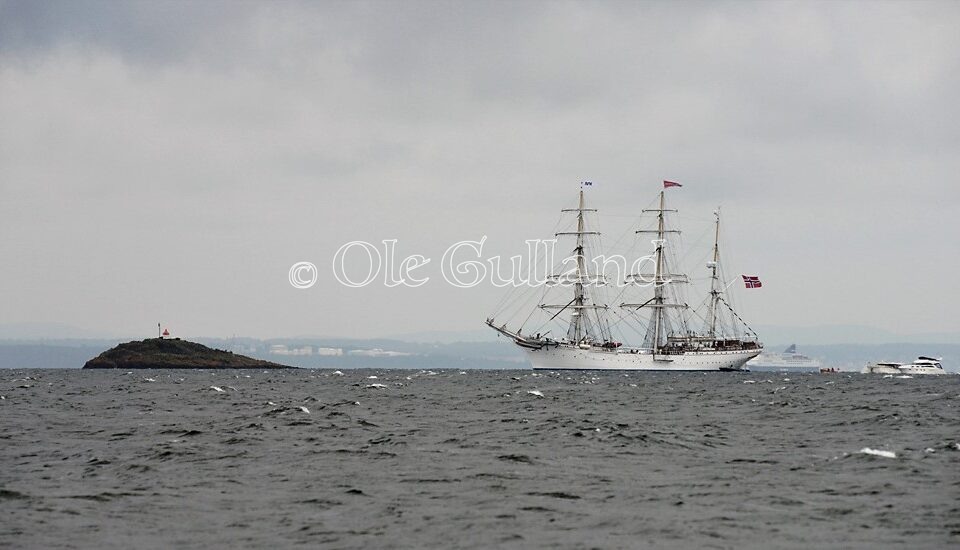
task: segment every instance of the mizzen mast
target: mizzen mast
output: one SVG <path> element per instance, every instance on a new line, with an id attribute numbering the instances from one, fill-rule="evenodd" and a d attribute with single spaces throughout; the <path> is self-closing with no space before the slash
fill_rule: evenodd
<path id="1" fill-rule="evenodd" d="M 712 338 L 716 337 L 717 313 L 721 292 L 718 273 L 719 261 L 719 237 L 720 213 L 718 208 L 715 212 L 715 238 L 712 261 L 708 263 L 711 273 L 711 282 L 710 299 L 708 315 L 708 336 Z"/>

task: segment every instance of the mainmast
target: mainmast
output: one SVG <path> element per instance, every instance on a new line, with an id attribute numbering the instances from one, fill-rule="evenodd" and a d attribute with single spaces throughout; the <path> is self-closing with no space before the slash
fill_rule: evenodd
<path id="1" fill-rule="evenodd" d="M 651 308 L 651 313 L 645 343 L 649 345 L 655 356 L 661 349 L 661 343 L 671 332 L 671 326 L 666 312 L 667 308 L 687 309 L 686 303 L 668 302 L 665 289 L 667 284 L 688 283 L 687 275 L 676 273 L 671 273 L 665 253 L 668 234 L 679 233 L 677 229 L 667 229 L 665 213 L 677 211 L 665 208 L 665 191 L 660 191 L 659 208 L 642 210 L 645 212 L 655 212 L 657 216 L 657 227 L 652 230 L 637 230 L 636 234 L 652 234 L 657 237 L 651 241 L 655 245 L 654 258 L 654 274 L 639 273 L 629 275 L 627 279 L 637 283 L 649 283 L 652 275 L 653 289 L 653 297 L 642 303 L 624 303 L 619 305 L 624 308 Z M 686 335 L 686 324 L 681 314 L 679 320 L 681 332 Z"/>
<path id="2" fill-rule="evenodd" d="M 659 347 L 660 338 L 664 309 L 662 273 L 663 273 L 663 248 L 665 241 L 664 229 L 665 229 L 664 219 L 665 191 L 661 189 L 660 196 L 660 207 L 658 213 L 658 221 L 656 251 L 656 256 L 654 294 L 654 308 L 655 325 L 653 343 L 653 354 L 656 355 Z"/>

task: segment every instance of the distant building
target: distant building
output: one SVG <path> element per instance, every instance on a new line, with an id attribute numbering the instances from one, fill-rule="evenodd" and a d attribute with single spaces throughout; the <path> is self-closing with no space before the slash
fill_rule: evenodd
<path id="1" fill-rule="evenodd" d="M 390 357 L 407 356 L 412 355 L 409 353 L 385 350 L 378 348 L 373 349 L 363 349 L 349 350 L 346 355 L 369 357 Z"/>
<path id="2" fill-rule="evenodd" d="M 269 352 L 270 354 L 287 356 L 308 356 L 313 355 L 313 348 L 310 346 L 303 346 L 292 349 L 283 344 L 275 344 L 270 346 Z"/>

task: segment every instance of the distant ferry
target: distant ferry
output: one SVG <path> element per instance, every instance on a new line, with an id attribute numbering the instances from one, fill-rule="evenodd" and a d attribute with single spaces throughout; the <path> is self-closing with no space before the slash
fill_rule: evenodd
<path id="1" fill-rule="evenodd" d="M 945 372 L 939 359 L 921 356 L 913 362 L 907 364 L 891 362 L 881 362 L 866 365 L 861 372 L 865 374 L 944 374 Z"/>
<path id="2" fill-rule="evenodd" d="M 796 344 L 791 344 L 783 353 L 763 353 L 747 363 L 747 367 L 752 371 L 781 372 L 820 372 L 822 366 L 819 361 L 802 354 L 796 352 Z"/>

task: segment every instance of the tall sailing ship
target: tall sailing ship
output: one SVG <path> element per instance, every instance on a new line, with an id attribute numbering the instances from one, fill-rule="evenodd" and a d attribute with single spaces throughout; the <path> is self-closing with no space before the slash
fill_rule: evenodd
<path id="1" fill-rule="evenodd" d="M 672 244 L 679 240 L 680 231 L 668 223 L 668 214 L 678 212 L 667 208 L 665 188 L 678 185 L 665 181 L 655 208 L 642 210 L 645 216 L 654 215 L 654 228 L 634 230 L 636 242 L 645 241 L 653 245 L 652 254 L 643 257 L 653 272 L 626 273 L 612 292 L 605 276 L 588 256 L 588 251 L 600 252 L 600 232 L 588 226 L 587 219 L 596 215 L 597 209 L 587 208 L 582 184 L 577 208 L 561 210 L 563 216 L 575 215 L 575 225 L 555 234 L 556 239 L 571 238 L 575 241 L 571 254 L 561 264 L 567 271 L 548 275 L 542 286 L 531 289 L 541 297 L 535 308 L 523 317 L 522 308 L 509 314 L 512 305 L 530 303 L 530 297 L 507 296 L 498 311 L 486 319 L 486 324 L 524 349 L 535 370 L 600 370 L 729 371 L 744 370 L 745 363 L 761 353 L 763 347 L 756 335 L 729 304 L 720 257 L 720 213 L 716 211 L 713 246 L 707 266 L 709 292 L 699 307 L 691 307 L 685 299 L 690 278 L 676 269 L 678 247 Z M 630 338 L 643 339 L 638 345 L 625 345 L 618 340 Z M 568 293 L 556 300 L 557 290 Z"/>

